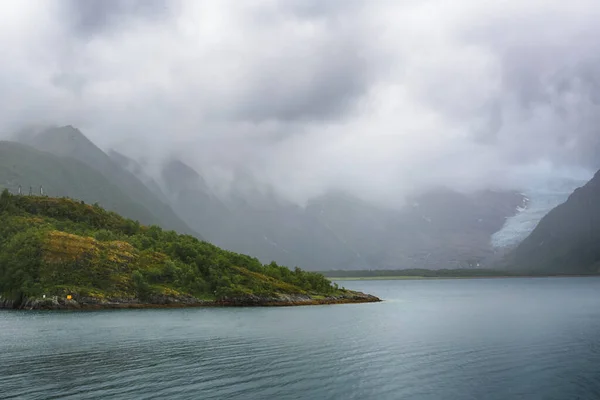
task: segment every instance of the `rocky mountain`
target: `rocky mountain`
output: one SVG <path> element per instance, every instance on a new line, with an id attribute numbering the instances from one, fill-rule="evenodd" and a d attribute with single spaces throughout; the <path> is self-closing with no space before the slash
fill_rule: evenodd
<path id="1" fill-rule="evenodd" d="M 60 157 L 47 152 L 40 151 L 30 146 L 15 142 L 1 141 L 0 146 L 0 187 L 9 189 L 13 193 L 18 193 L 20 186 L 23 194 L 29 194 L 30 188 L 34 194 L 39 195 L 42 186 L 46 195 L 54 196 L 63 196 L 80 199 L 89 204 L 98 203 L 110 210 L 150 224 L 159 224 L 160 222 L 150 211 L 136 202 L 111 181 L 99 172 L 85 164 L 72 158 Z"/>
<path id="2" fill-rule="evenodd" d="M 521 243 L 535 228 L 541 219 L 552 209 L 566 201 L 570 194 L 577 188 L 584 185 L 587 181 L 586 179 L 560 177 L 556 177 L 543 181 L 536 185 L 525 190 L 523 193 L 526 198 L 526 206 L 519 209 L 517 214 L 508 218 L 502 229 L 495 233 L 492 237 L 492 243 L 495 249 L 499 251 L 508 251 L 513 249 Z"/>
<path id="3" fill-rule="evenodd" d="M 222 247 L 238 252 L 254 254 L 265 263 L 272 260 L 288 265 L 317 270 L 344 269 L 453 268 L 482 266 L 495 255 L 490 239 L 493 234 L 502 228 L 507 218 L 516 214 L 519 207 L 524 207 L 524 196 L 518 193 L 485 191 L 472 194 L 464 194 L 446 189 L 432 191 L 411 199 L 407 206 L 394 209 L 381 207 L 361 200 L 346 193 L 336 192 L 314 199 L 305 207 L 300 207 L 279 197 L 274 191 L 261 185 L 247 172 L 238 171 L 229 195 L 221 198 L 212 193 L 201 174 L 178 159 L 167 164 L 163 171 L 164 183 L 172 197 L 173 208 L 193 227 L 203 232 L 207 239 Z"/>
<path id="4" fill-rule="evenodd" d="M 194 229 L 201 229 L 206 239 L 217 245 L 233 251 L 254 255 L 264 262 L 276 261 L 289 266 L 302 266 L 307 268 L 321 264 L 333 265 L 342 254 L 338 240 L 325 228 L 307 217 L 303 209 L 292 203 L 285 201 L 271 191 L 262 192 L 255 190 L 258 186 L 248 174 L 239 171 L 233 180 L 231 193 L 222 199 L 213 193 L 201 175 L 189 166 L 178 160 L 172 160 L 166 164 L 163 170 L 162 178 L 174 208 Z"/>
<path id="5" fill-rule="evenodd" d="M 189 227 L 150 187 L 139 179 L 127 168 L 122 165 L 122 160 L 116 161 L 99 148 L 77 129 L 71 126 L 30 129 L 21 132 L 15 137 L 18 141 L 60 157 L 74 159 L 95 170 L 141 207 L 147 210 L 154 218 L 139 219 L 143 223 L 158 223 L 164 228 L 176 230 L 181 233 L 187 233 L 200 237 L 199 233 Z M 52 185 L 47 185 L 48 190 L 52 190 Z M 57 190 L 55 195 L 64 195 Z"/>
<path id="6" fill-rule="evenodd" d="M 407 205 L 397 210 L 378 207 L 343 194 L 331 195 L 313 202 L 307 210 L 326 226 L 360 258 L 362 267 L 381 269 L 430 268 L 455 268 L 484 266 L 495 254 L 490 242 L 491 235 L 502 227 L 507 217 L 515 214 L 518 207 L 523 205 L 524 198 L 519 193 L 484 191 L 466 195 L 445 188 L 428 192 L 410 199 Z"/>
<path id="7" fill-rule="evenodd" d="M 145 168 L 137 161 L 122 154 L 111 148 L 107 153 L 112 160 L 122 168 L 128 171 L 144 184 L 164 203 L 168 203 L 169 201 L 160 186 L 154 178 L 145 172 Z"/>
<path id="8" fill-rule="evenodd" d="M 517 269 L 535 272 L 583 274 L 600 272 L 600 171 L 589 182 L 574 191 L 565 202 L 550 211 L 539 223 L 533 231 L 516 249 L 507 260 L 508 265 Z"/>
<path id="9" fill-rule="evenodd" d="M 154 224 L 197 236 L 200 231 L 205 239 L 225 249 L 258 257 L 263 262 L 275 261 L 281 264 L 315 270 L 344 269 L 457 268 L 487 266 L 497 255 L 491 243 L 491 236 L 501 230 L 507 220 L 525 206 L 523 195 L 512 192 L 485 191 L 469 194 L 442 188 L 413 197 L 403 206 L 385 208 L 362 200 L 347 193 L 333 192 L 312 200 L 303 208 L 279 196 L 275 190 L 244 170 L 236 170 L 228 193 L 214 192 L 200 172 L 178 159 L 171 159 L 163 166 L 159 175 L 151 173 L 144 165 L 115 150 L 106 154 L 75 128 L 67 126 L 26 131 L 19 134 L 19 140 L 44 152 L 38 152 L 68 165 L 64 169 L 72 173 L 93 174 L 79 190 L 75 190 L 78 180 L 67 177 L 66 172 L 50 166 L 32 167 L 38 174 L 43 168 L 54 179 L 31 178 L 34 185 L 42 184 L 55 196 L 66 195 L 96 202 L 146 224 Z M 30 165 L 26 163 L 17 167 L 24 183 L 23 175 Z M 7 174 L 7 182 L 17 182 Z"/>

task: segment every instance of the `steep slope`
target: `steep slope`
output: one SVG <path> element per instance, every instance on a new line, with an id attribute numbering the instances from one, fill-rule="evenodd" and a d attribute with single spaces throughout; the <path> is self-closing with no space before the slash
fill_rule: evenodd
<path id="1" fill-rule="evenodd" d="M 600 171 L 589 182 L 582 187 L 575 190 L 564 203 L 551 210 L 539 223 L 533 231 L 517 248 L 507 261 L 511 267 L 523 270 L 550 273 L 562 273 L 583 274 L 600 272 Z"/>
<path id="2" fill-rule="evenodd" d="M 184 218 L 189 224 L 197 229 L 201 228 L 205 232 L 205 237 L 214 242 L 215 232 L 215 228 L 221 224 L 225 224 L 229 211 L 221 201 L 211 193 L 202 177 L 193 169 L 179 160 L 171 160 L 164 167 L 162 171 L 162 178 L 169 197 L 174 208 L 180 217 Z"/>
<path id="3" fill-rule="evenodd" d="M 226 251 L 188 235 L 178 235 L 172 231 L 164 231 L 156 226 L 146 227 L 96 206 L 89 206 L 73 200 L 33 196 L 15 196 L 4 190 L 0 196 L 0 308 L 127 307 L 158 305 L 289 305 L 380 301 L 375 297 L 338 288 L 320 274 L 305 272 L 299 269 L 292 271 L 276 264 L 262 265 L 257 259 Z"/>
<path id="4" fill-rule="evenodd" d="M 490 241 L 491 235 L 502 227 L 506 218 L 516 213 L 518 207 L 523 204 L 523 197 L 517 193 L 485 191 L 472 194 L 463 194 L 444 189 L 429 192 L 411 199 L 408 205 L 397 210 L 378 207 L 344 194 L 330 195 L 312 202 L 307 211 L 325 225 L 363 261 L 363 267 L 383 269 L 414 268 L 458 268 L 484 266 L 494 253 Z"/>
<path id="5" fill-rule="evenodd" d="M 20 143 L 0 141 L 0 186 L 8 189 L 16 194 L 20 185 L 24 194 L 28 194 L 31 187 L 35 194 L 40 194 L 40 186 L 44 187 L 45 193 L 51 196 L 63 196 L 80 199 L 88 203 L 98 203 L 108 209 L 122 214 L 130 218 L 143 221 L 149 224 L 156 224 L 160 222 L 150 211 L 135 202 L 117 186 L 97 171 L 86 165 L 72 158 L 59 157 Z"/>
<path id="6" fill-rule="evenodd" d="M 399 209 L 382 208 L 342 192 L 333 193 L 314 199 L 304 209 L 281 198 L 271 189 L 259 184 L 248 172 L 238 172 L 233 180 L 230 193 L 222 200 L 215 196 L 199 173 L 180 161 L 173 161 L 164 167 L 163 178 L 173 201 L 173 208 L 197 230 L 201 227 L 210 241 L 230 250 L 253 254 L 265 262 L 272 260 L 313 270 L 344 269 L 453 268 L 483 266 L 495 254 L 490 242 L 492 234 L 501 229 L 507 217 L 513 216 L 524 203 L 524 197 L 518 193 L 485 191 L 467 195 L 448 190 L 433 191 L 412 199 L 406 207 Z"/>
<path id="7" fill-rule="evenodd" d="M 129 171 L 132 174 L 146 186 L 164 203 L 168 203 L 169 201 L 160 187 L 156 180 L 146 173 L 143 166 L 138 162 L 113 149 L 110 149 L 107 154 L 115 163 L 125 170 Z"/>
<path id="8" fill-rule="evenodd" d="M 155 216 L 162 226 L 183 233 L 188 233 L 200 236 L 193 230 L 175 214 L 176 213 L 132 173 L 115 162 L 77 129 L 71 126 L 63 127 L 55 127 L 41 130 L 24 132 L 19 135 L 18 139 L 40 150 L 46 151 L 59 156 L 73 158 L 93 168 L 113 183 L 132 199 L 144 207 Z M 140 221 L 148 224 L 153 221 Z"/>
<path id="9" fill-rule="evenodd" d="M 174 208 L 191 226 L 202 230 L 207 240 L 232 251 L 255 255 L 264 262 L 275 261 L 289 265 L 315 269 L 317 265 L 331 265 L 339 263 L 344 251 L 338 240 L 324 227 L 307 217 L 303 209 L 280 198 L 270 191 L 262 192 L 254 189 L 259 186 L 248 173 L 238 172 L 232 185 L 232 192 L 223 200 L 214 195 L 200 174 L 189 166 L 179 160 L 172 160 L 163 168 L 163 178 Z"/>
<path id="10" fill-rule="evenodd" d="M 520 244 L 535 228 L 541 219 L 552 209 L 566 201 L 569 196 L 575 189 L 584 185 L 587 181 L 587 179 L 582 180 L 573 178 L 560 177 L 542 182 L 535 186 L 526 189 L 523 193 L 527 199 L 526 207 L 522 207 L 515 216 L 508 218 L 502 229 L 495 233 L 492 238 L 492 243 L 495 248 L 502 251 L 511 250 Z"/>

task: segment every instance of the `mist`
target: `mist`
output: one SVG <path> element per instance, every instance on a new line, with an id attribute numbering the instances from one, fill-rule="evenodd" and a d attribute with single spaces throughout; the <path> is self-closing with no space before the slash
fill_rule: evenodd
<path id="1" fill-rule="evenodd" d="M 448 3 L 440 0 L 416 1 L 234 1 L 154 1 L 78 0 L 46 2 L 19 0 L 0 4 L 0 45 L 4 56 L 0 68 L 0 129 L 6 136 L 23 126 L 33 124 L 73 124 L 100 146 L 117 150 L 155 165 L 176 155 L 202 172 L 210 183 L 217 186 L 243 167 L 287 198 L 301 204 L 330 190 L 345 190 L 364 199 L 392 205 L 400 203 L 409 195 L 442 185 L 465 191 L 484 189 L 524 189 L 555 176 L 590 176 L 600 165 L 600 109 L 599 3 L 589 0 L 502 1 L 491 4 L 467 0 Z"/>

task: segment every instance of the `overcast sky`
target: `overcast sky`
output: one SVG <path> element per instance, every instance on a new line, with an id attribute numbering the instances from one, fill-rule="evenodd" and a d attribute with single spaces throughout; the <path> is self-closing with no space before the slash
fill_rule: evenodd
<path id="1" fill-rule="evenodd" d="M 332 189 L 349 190 L 364 197 L 395 203 L 409 193 L 442 184 L 464 189 L 495 187 L 522 189 L 533 181 L 554 174 L 586 174 L 600 167 L 600 3 L 596 0 L 453 0 L 172 0 L 64 0 L 5 0 L 0 3 L 0 127 L 4 133 L 32 123 L 73 124 L 103 148 L 115 147 L 136 156 L 166 157 L 173 152 L 203 171 L 212 182 L 224 179 L 233 168 L 247 168 L 298 202 Z"/>

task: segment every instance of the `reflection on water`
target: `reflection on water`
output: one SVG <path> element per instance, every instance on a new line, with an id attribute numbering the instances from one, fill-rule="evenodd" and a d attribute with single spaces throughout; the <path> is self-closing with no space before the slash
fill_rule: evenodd
<path id="1" fill-rule="evenodd" d="M 538 399 L 600 398 L 600 278 L 572 278 L 568 279 L 503 279 L 343 282 L 344 286 L 369 292 L 389 300 L 378 304 L 278 308 L 232 309 L 132 310 L 98 312 L 0 312 L 0 397 L 34 399 L 62 398 L 73 399 L 110 398 L 241 399 L 506 399 L 515 398 Z"/>

